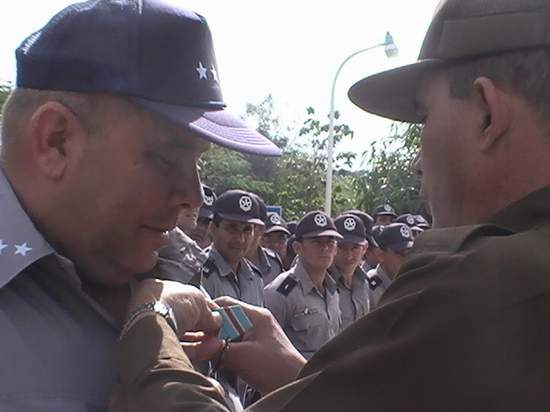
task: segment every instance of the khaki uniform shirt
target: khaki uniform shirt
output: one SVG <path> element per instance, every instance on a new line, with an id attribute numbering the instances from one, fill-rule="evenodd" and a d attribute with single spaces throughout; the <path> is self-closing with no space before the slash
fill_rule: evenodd
<path id="1" fill-rule="evenodd" d="M 19 202 L 4 174 L 0 168 L 0 402 L 0 411 L 11 411 L 102 412 L 106 410 L 115 379 L 114 366 L 114 350 L 120 329 L 111 316 L 82 290 L 80 279 L 72 262 L 57 253 L 37 229 Z"/>
<path id="2" fill-rule="evenodd" d="M 272 312 L 295 347 L 301 352 L 304 357 L 309 358 L 323 345 L 337 334 L 341 325 L 341 318 L 338 295 L 335 283 L 327 272 L 324 283 L 325 291 L 321 292 L 315 286 L 300 262 L 296 266 L 280 275 L 264 289 L 266 307 Z"/>
<path id="3" fill-rule="evenodd" d="M 383 294 L 390 285 L 392 281 L 381 266 L 379 263 L 374 269 L 369 270 L 366 274 L 369 288 L 368 289 L 369 300 L 370 306 L 370 310 L 374 310 L 377 306 Z"/>
<path id="4" fill-rule="evenodd" d="M 238 274 L 234 274 L 231 268 L 215 247 L 211 247 L 208 253 L 208 259 L 204 266 L 202 276 L 202 285 L 213 299 L 222 296 L 229 296 L 257 306 L 264 306 L 263 289 L 263 282 L 260 274 L 255 271 L 246 259 L 241 259 L 239 266 Z"/>
<path id="5" fill-rule="evenodd" d="M 369 288 L 365 272 L 359 267 L 357 267 L 352 277 L 351 287 L 346 286 L 342 274 L 334 264 L 329 270 L 329 272 L 335 281 L 338 291 L 342 322 L 341 329 L 344 329 L 356 320 L 365 315 L 369 312 Z"/>
<path id="6" fill-rule="evenodd" d="M 440 229 L 430 229 L 417 238 L 412 252 L 405 261 L 399 274 L 383 296 L 378 308 L 349 327 L 321 349 L 306 365 L 296 381 L 265 397 L 250 407 L 249 411 L 321 412 L 348 411 L 469 412 L 548 411 L 550 403 L 550 331 L 548 324 L 550 317 L 550 186 L 529 195 L 498 213 L 484 224 Z M 145 318 L 120 345 L 118 361 L 123 384 L 135 405 L 145 405 L 134 411 L 147 411 L 147 405 L 153 405 L 156 412 L 177 410 L 196 411 L 225 411 L 212 386 L 192 369 L 176 338 L 162 318 Z"/>
<path id="7" fill-rule="evenodd" d="M 283 263 L 281 259 L 277 253 L 271 250 L 266 248 L 260 247 L 258 252 L 260 261 L 257 265 L 253 262 L 250 262 L 261 274 L 264 283 L 264 287 L 273 281 L 278 275 L 284 271 Z"/>

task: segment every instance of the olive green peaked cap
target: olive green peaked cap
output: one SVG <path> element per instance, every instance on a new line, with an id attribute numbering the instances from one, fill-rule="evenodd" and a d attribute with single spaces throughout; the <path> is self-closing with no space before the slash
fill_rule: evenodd
<path id="1" fill-rule="evenodd" d="M 417 62 L 367 77 L 354 84 L 348 92 L 350 100 L 365 111 L 399 121 L 417 122 L 421 121 L 415 110 L 414 101 L 419 82 L 427 69 L 462 60 L 531 48 L 550 46 L 550 0 L 442 0 L 437 7 L 434 16 L 426 34 Z"/>

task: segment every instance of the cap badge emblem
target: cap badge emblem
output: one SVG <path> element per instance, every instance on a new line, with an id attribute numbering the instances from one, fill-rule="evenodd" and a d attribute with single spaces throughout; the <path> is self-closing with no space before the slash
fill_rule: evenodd
<path id="1" fill-rule="evenodd" d="M 346 230 L 351 232 L 352 231 L 356 228 L 356 223 L 354 219 L 350 217 L 349 217 L 344 220 L 344 227 Z"/>
<path id="2" fill-rule="evenodd" d="M 245 212 L 249 212 L 252 208 L 252 199 L 248 196 L 242 196 L 239 200 L 239 206 L 241 210 Z"/>
<path id="3" fill-rule="evenodd" d="M 270 217 L 270 222 L 273 224 L 279 224 L 280 222 L 279 216 L 276 214 L 272 214 Z"/>
<path id="4" fill-rule="evenodd" d="M 383 205 L 385 206 L 383 207 L 386 212 L 390 212 L 392 209 L 390 205 L 386 204 L 387 205 Z"/>
<path id="5" fill-rule="evenodd" d="M 323 227 L 327 225 L 327 217 L 321 214 L 317 214 L 314 218 L 314 222 L 315 222 L 317 226 Z"/>
<path id="6" fill-rule="evenodd" d="M 214 201 L 213 196 L 204 195 L 204 204 L 207 206 L 212 206 Z"/>
<path id="7" fill-rule="evenodd" d="M 410 237 L 410 230 L 407 226 L 403 226 L 400 228 L 400 232 L 403 237 L 408 238 Z"/>
<path id="8" fill-rule="evenodd" d="M 414 218 L 411 216 L 407 216 L 406 220 L 409 225 L 413 225 L 415 222 Z"/>

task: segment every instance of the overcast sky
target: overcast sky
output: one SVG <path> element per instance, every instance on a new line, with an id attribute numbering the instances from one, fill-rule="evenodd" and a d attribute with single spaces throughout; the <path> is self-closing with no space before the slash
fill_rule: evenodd
<path id="1" fill-rule="evenodd" d="M 329 114 L 331 82 L 340 63 L 353 52 L 383 42 L 386 31 L 390 31 L 399 49 L 398 58 L 387 59 L 382 48 L 360 54 L 348 62 L 340 74 L 336 88 L 336 109 L 340 111 L 342 121 L 347 123 L 357 134 L 352 142 L 344 142 L 339 150 L 353 150 L 359 153 L 368 147 L 370 140 L 381 138 L 389 133 L 390 122 L 365 113 L 350 103 L 346 96 L 348 88 L 356 81 L 369 74 L 415 61 L 424 35 L 438 0 L 342 0 L 336 1 L 304 0 L 181 0 L 181 4 L 206 16 L 213 34 L 222 89 L 228 109 L 238 114 L 244 114 L 246 103 L 258 103 L 271 92 L 275 102 L 275 109 L 284 125 L 300 125 L 305 116 L 305 107 L 312 106 L 323 115 Z M 3 29 L 0 38 L 0 79 L 15 81 L 15 65 L 14 50 L 26 36 L 46 23 L 53 14 L 72 2 L 64 0 L 19 0 L 1 2 L 0 13 L 3 17 Z"/>

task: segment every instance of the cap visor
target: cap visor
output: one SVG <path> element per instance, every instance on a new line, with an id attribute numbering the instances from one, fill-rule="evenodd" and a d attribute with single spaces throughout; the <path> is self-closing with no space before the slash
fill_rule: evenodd
<path id="1" fill-rule="evenodd" d="M 413 241 L 405 241 L 407 242 L 403 242 L 396 244 L 392 245 L 388 245 L 388 249 L 389 248 L 395 251 L 402 251 L 410 248 L 413 247 L 414 243 Z"/>
<path id="2" fill-rule="evenodd" d="M 286 228 L 279 226 L 273 226 L 269 228 L 263 233 L 267 234 L 270 233 L 281 232 L 285 233 L 289 236 L 291 235 L 290 230 L 289 232 Z"/>
<path id="3" fill-rule="evenodd" d="M 365 244 L 367 243 L 367 239 L 359 236 L 349 235 L 343 235 L 343 239 L 340 240 L 341 243 L 346 243 L 361 244 Z"/>
<path id="4" fill-rule="evenodd" d="M 264 226 L 265 225 L 263 221 L 258 218 L 251 218 L 248 216 L 241 215 L 237 214 L 225 213 L 218 213 L 219 217 L 220 217 L 225 220 L 238 221 L 236 222 L 250 223 Z"/>
<path id="5" fill-rule="evenodd" d="M 414 104 L 418 86 L 426 70 L 440 65 L 443 61 L 436 59 L 427 59 L 408 65 L 379 73 L 365 78 L 352 85 L 348 92 L 348 96 L 352 102 L 365 111 L 384 117 L 399 121 L 403 121 L 415 123 L 421 122 L 422 118 L 418 114 Z"/>
<path id="6" fill-rule="evenodd" d="M 222 109 L 214 110 L 207 110 L 203 108 L 157 102 L 135 97 L 129 99 L 146 110 L 153 112 L 194 132 L 201 137 L 218 145 L 240 152 L 257 155 L 270 156 L 280 156 L 282 152 L 276 145 L 264 136 L 247 126 L 242 120 Z"/>
<path id="7" fill-rule="evenodd" d="M 377 248 L 379 247 L 377 242 L 376 241 L 373 236 L 369 235 L 367 235 L 367 240 L 369 244 L 369 246 L 373 248 Z"/>
<path id="8" fill-rule="evenodd" d="M 333 237 L 339 239 L 343 239 L 343 236 L 338 233 L 337 231 L 328 229 L 330 230 L 324 230 L 312 232 L 303 235 L 302 238 L 306 238 L 325 237 Z"/>

